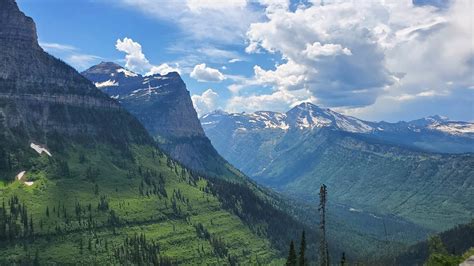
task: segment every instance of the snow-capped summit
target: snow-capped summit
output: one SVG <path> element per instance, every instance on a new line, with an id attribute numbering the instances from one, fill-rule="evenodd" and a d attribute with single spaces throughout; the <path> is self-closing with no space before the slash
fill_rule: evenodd
<path id="1" fill-rule="evenodd" d="M 430 116 L 415 120 L 410 121 L 409 123 L 414 125 L 421 126 L 426 126 L 434 124 L 444 123 L 449 121 L 449 118 L 444 116 L 434 115 L 435 116 Z"/>
<path id="2" fill-rule="evenodd" d="M 218 109 L 216 110 L 215 110 L 202 116 L 200 119 L 204 119 L 208 117 L 225 116 L 229 114 L 230 113 L 225 112 L 224 110 Z"/>
<path id="3" fill-rule="evenodd" d="M 278 115 L 283 118 L 285 122 L 280 122 L 287 125 L 287 129 L 292 128 L 301 130 L 317 128 L 329 127 L 349 132 L 362 133 L 371 132 L 373 129 L 367 122 L 348 116 L 340 114 L 329 109 L 321 108 L 309 102 L 305 102 L 296 106 L 284 114 Z"/>
<path id="4" fill-rule="evenodd" d="M 230 114 L 223 112 L 214 112 L 201 117 L 202 125 L 207 126 L 226 120 L 234 121 L 234 127 L 243 130 L 261 130 L 266 129 L 285 130 L 310 130 L 316 128 L 330 127 L 341 130 L 350 132 L 365 133 L 372 131 L 374 129 L 364 121 L 351 117 L 342 115 L 329 109 L 323 109 L 311 103 L 303 103 L 296 106 L 287 112 L 283 113 L 267 111 L 259 111 L 252 113 L 238 113 Z"/>

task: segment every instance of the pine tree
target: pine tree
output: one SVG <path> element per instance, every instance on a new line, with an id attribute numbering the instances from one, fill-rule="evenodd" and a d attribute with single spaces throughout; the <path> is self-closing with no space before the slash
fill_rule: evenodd
<path id="1" fill-rule="evenodd" d="M 305 256 L 306 242 L 305 235 L 305 231 L 303 231 L 302 234 L 300 246 L 299 255 L 299 266 L 303 266 L 307 265 L 307 262 Z"/>
<path id="2" fill-rule="evenodd" d="M 340 265 L 343 266 L 347 265 L 346 256 L 345 257 L 345 252 L 343 252 L 341 258 Z"/>
<path id="3" fill-rule="evenodd" d="M 290 247 L 289 254 L 287 259 L 286 266 L 296 266 L 297 264 L 297 258 L 294 246 L 294 242 L 292 240 L 290 243 Z"/>
<path id="4" fill-rule="evenodd" d="M 320 203 L 319 207 L 320 217 L 320 229 L 321 233 L 320 250 L 320 258 L 319 256 L 321 266 L 329 266 L 329 255 L 327 242 L 326 237 L 326 213 L 327 193 L 327 189 L 326 185 L 322 184 L 320 188 Z"/>

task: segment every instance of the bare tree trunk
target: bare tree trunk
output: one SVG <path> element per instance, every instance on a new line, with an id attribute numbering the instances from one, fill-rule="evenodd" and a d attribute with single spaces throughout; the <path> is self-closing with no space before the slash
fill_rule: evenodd
<path id="1" fill-rule="evenodd" d="M 321 266 L 329 266 L 329 255 L 327 242 L 326 237 L 326 211 L 327 193 L 327 189 L 326 185 L 322 184 L 320 188 L 320 194 L 319 192 L 320 198 L 319 212 L 320 214 L 320 229 L 321 235 L 320 248 L 319 253 L 320 251 L 320 255 L 319 257 Z"/>

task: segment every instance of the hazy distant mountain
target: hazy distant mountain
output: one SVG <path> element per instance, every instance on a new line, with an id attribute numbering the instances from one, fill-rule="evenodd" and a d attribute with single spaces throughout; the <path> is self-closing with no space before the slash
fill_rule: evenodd
<path id="1" fill-rule="evenodd" d="M 201 119 L 204 130 L 216 148 L 228 161 L 259 182 L 299 198 L 310 199 L 317 197 L 318 187 L 322 182 L 329 186 L 332 201 L 350 206 L 356 209 L 395 214 L 427 227 L 435 229 L 446 229 L 455 224 L 469 221 L 474 212 L 474 200 L 471 196 L 474 191 L 474 154 L 445 154 L 429 152 L 421 149 L 419 143 L 433 144 L 421 146 L 443 149 L 442 143 L 454 147 L 457 152 L 472 150 L 473 140 L 473 124 L 464 122 L 453 122 L 437 117 L 428 118 L 409 122 L 389 123 L 383 122 L 378 123 L 365 121 L 342 115 L 333 111 L 306 103 L 297 106 L 286 113 L 265 112 L 230 114 L 220 111 L 204 115 Z"/>
<path id="2" fill-rule="evenodd" d="M 474 152 L 474 123 L 458 121 L 451 121 L 446 117 L 434 116 L 406 122 L 389 123 L 385 122 L 371 122 L 340 114 L 329 109 L 322 109 L 310 103 L 303 103 L 293 108 L 286 113 L 282 113 L 262 111 L 248 114 L 244 113 L 229 114 L 222 111 L 217 111 L 201 116 L 201 122 L 207 134 L 211 134 L 218 127 L 219 132 L 251 130 L 270 130 L 274 132 L 303 131 L 324 128 L 359 134 L 389 143 L 412 147 L 427 151 L 450 153 L 457 153 Z M 210 136 L 212 141 L 219 141 Z"/>
<path id="3" fill-rule="evenodd" d="M 206 137 L 192 104 L 190 96 L 185 84 L 177 72 L 172 72 L 165 75 L 156 74 L 149 76 L 142 76 L 111 62 L 102 62 L 81 73 L 87 78 L 95 83 L 96 87 L 107 93 L 110 97 L 119 101 L 123 107 L 136 116 L 149 132 L 158 142 L 161 147 L 174 158 L 194 170 L 211 172 L 220 175 L 232 175 L 229 171 L 230 166 L 219 155 Z"/>

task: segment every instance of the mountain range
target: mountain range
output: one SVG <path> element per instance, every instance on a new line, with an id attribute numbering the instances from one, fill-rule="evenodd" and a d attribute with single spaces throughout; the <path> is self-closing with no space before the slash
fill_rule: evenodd
<path id="1" fill-rule="evenodd" d="M 201 127 L 187 90 L 179 74 L 175 72 L 164 75 L 157 74 L 145 76 L 135 73 L 115 63 L 109 62 L 102 62 L 81 73 L 94 83 L 97 88 L 106 93 L 113 99 L 117 100 L 122 106 L 133 114 L 143 123 L 150 134 L 155 137 L 159 146 L 174 158 L 192 169 L 234 182 L 240 182 L 248 180 L 244 175 L 221 157 L 211 144 Z M 332 222 L 328 229 L 331 235 L 331 243 L 344 243 L 343 239 L 350 235 L 355 239 L 340 246 L 341 249 L 346 249 L 354 243 L 365 243 L 360 245 L 365 255 L 375 253 L 378 245 L 386 237 L 383 233 L 382 224 L 369 213 L 350 213 L 346 207 L 334 205 L 331 215 Z M 386 222 L 392 229 L 404 227 L 406 229 L 403 233 L 392 230 L 390 234 L 398 241 L 405 244 L 424 238 L 429 231 L 419 227 L 402 219 L 386 216 Z M 314 213 L 318 210 L 311 208 L 300 208 L 301 203 L 286 203 L 287 199 L 268 190 L 260 193 L 297 216 L 303 213 Z M 312 225 L 317 224 L 317 219 L 300 216 L 299 220 Z M 256 188 L 252 183 L 247 185 Z M 370 228 L 365 224 L 371 224 Z"/>
<path id="2" fill-rule="evenodd" d="M 433 117 L 407 122 L 390 123 L 384 122 L 370 122 L 343 115 L 328 109 L 323 109 L 309 103 L 302 103 L 285 113 L 265 112 L 230 114 L 218 111 L 202 116 L 201 122 L 207 135 L 220 154 L 231 163 L 258 182 L 299 199 L 310 200 L 317 197 L 319 184 L 327 184 L 332 202 L 349 206 L 354 212 L 367 211 L 380 214 L 394 214 L 429 229 L 438 230 L 448 229 L 461 222 L 468 223 L 473 216 L 474 173 L 473 137 L 474 123 L 452 121 L 439 117 Z"/>
<path id="3" fill-rule="evenodd" d="M 384 122 L 371 122 L 340 114 L 329 109 L 320 108 L 310 103 L 303 103 L 284 113 L 261 111 L 249 114 L 243 113 L 237 113 L 231 114 L 218 110 L 201 117 L 202 124 L 205 129 L 206 133 L 214 128 L 214 124 L 219 124 L 221 130 L 269 130 L 285 132 L 298 130 L 303 131 L 313 129 L 327 128 L 343 132 L 358 134 L 375 139 L 379 139 L 385 142 L 431 152 L 452 153 L 474 153 L 474 122 L 452 121 L 447 118 L 436 115 L 407 122 L 403 121 L 394 123 Z"/>
<path id="4" fill-rule="evenodd" d="M 441 117 L 433 117 L 407 122 L 392 123 L 364 121 L 307 103 L 299 105 L 286 113 L 264 112 L 233 114 L 217 111 L 198 119 L 185 84 L 177 72 L 143 76 L 114 63 L 103 62 L 81 73 L 45 52 L 39 45 L 34 20 L 21 12 L 14 0 L 0 0 L 0 200 L 0 265 L 79 264 L 167 265 L 280 265 L 284 263 L 290 240 L 299 240 L 302 230 L 306 232 L 308 260 L 317 261 L 320 239 L 317 201 L 320 184 L 325 183 L 329 188 L 328 221 L 328 239 L 331 258 L 337 258 L 344 251 L 351 261 L 363 261 L 369 257 L 393 256 L 410 243 L 425 238 L 428 233 L 443 230 L 473 218 L 473 186 L 472 123 L 449 120 Z M 252 181 L 246 175 L 284 194 L 279 194 Z M 424 246 L 421 252 L 415 247 L 416 261 L 425 257 Z M 239 167 L 245 174 L 233 167 L 230 163 Z"/>

